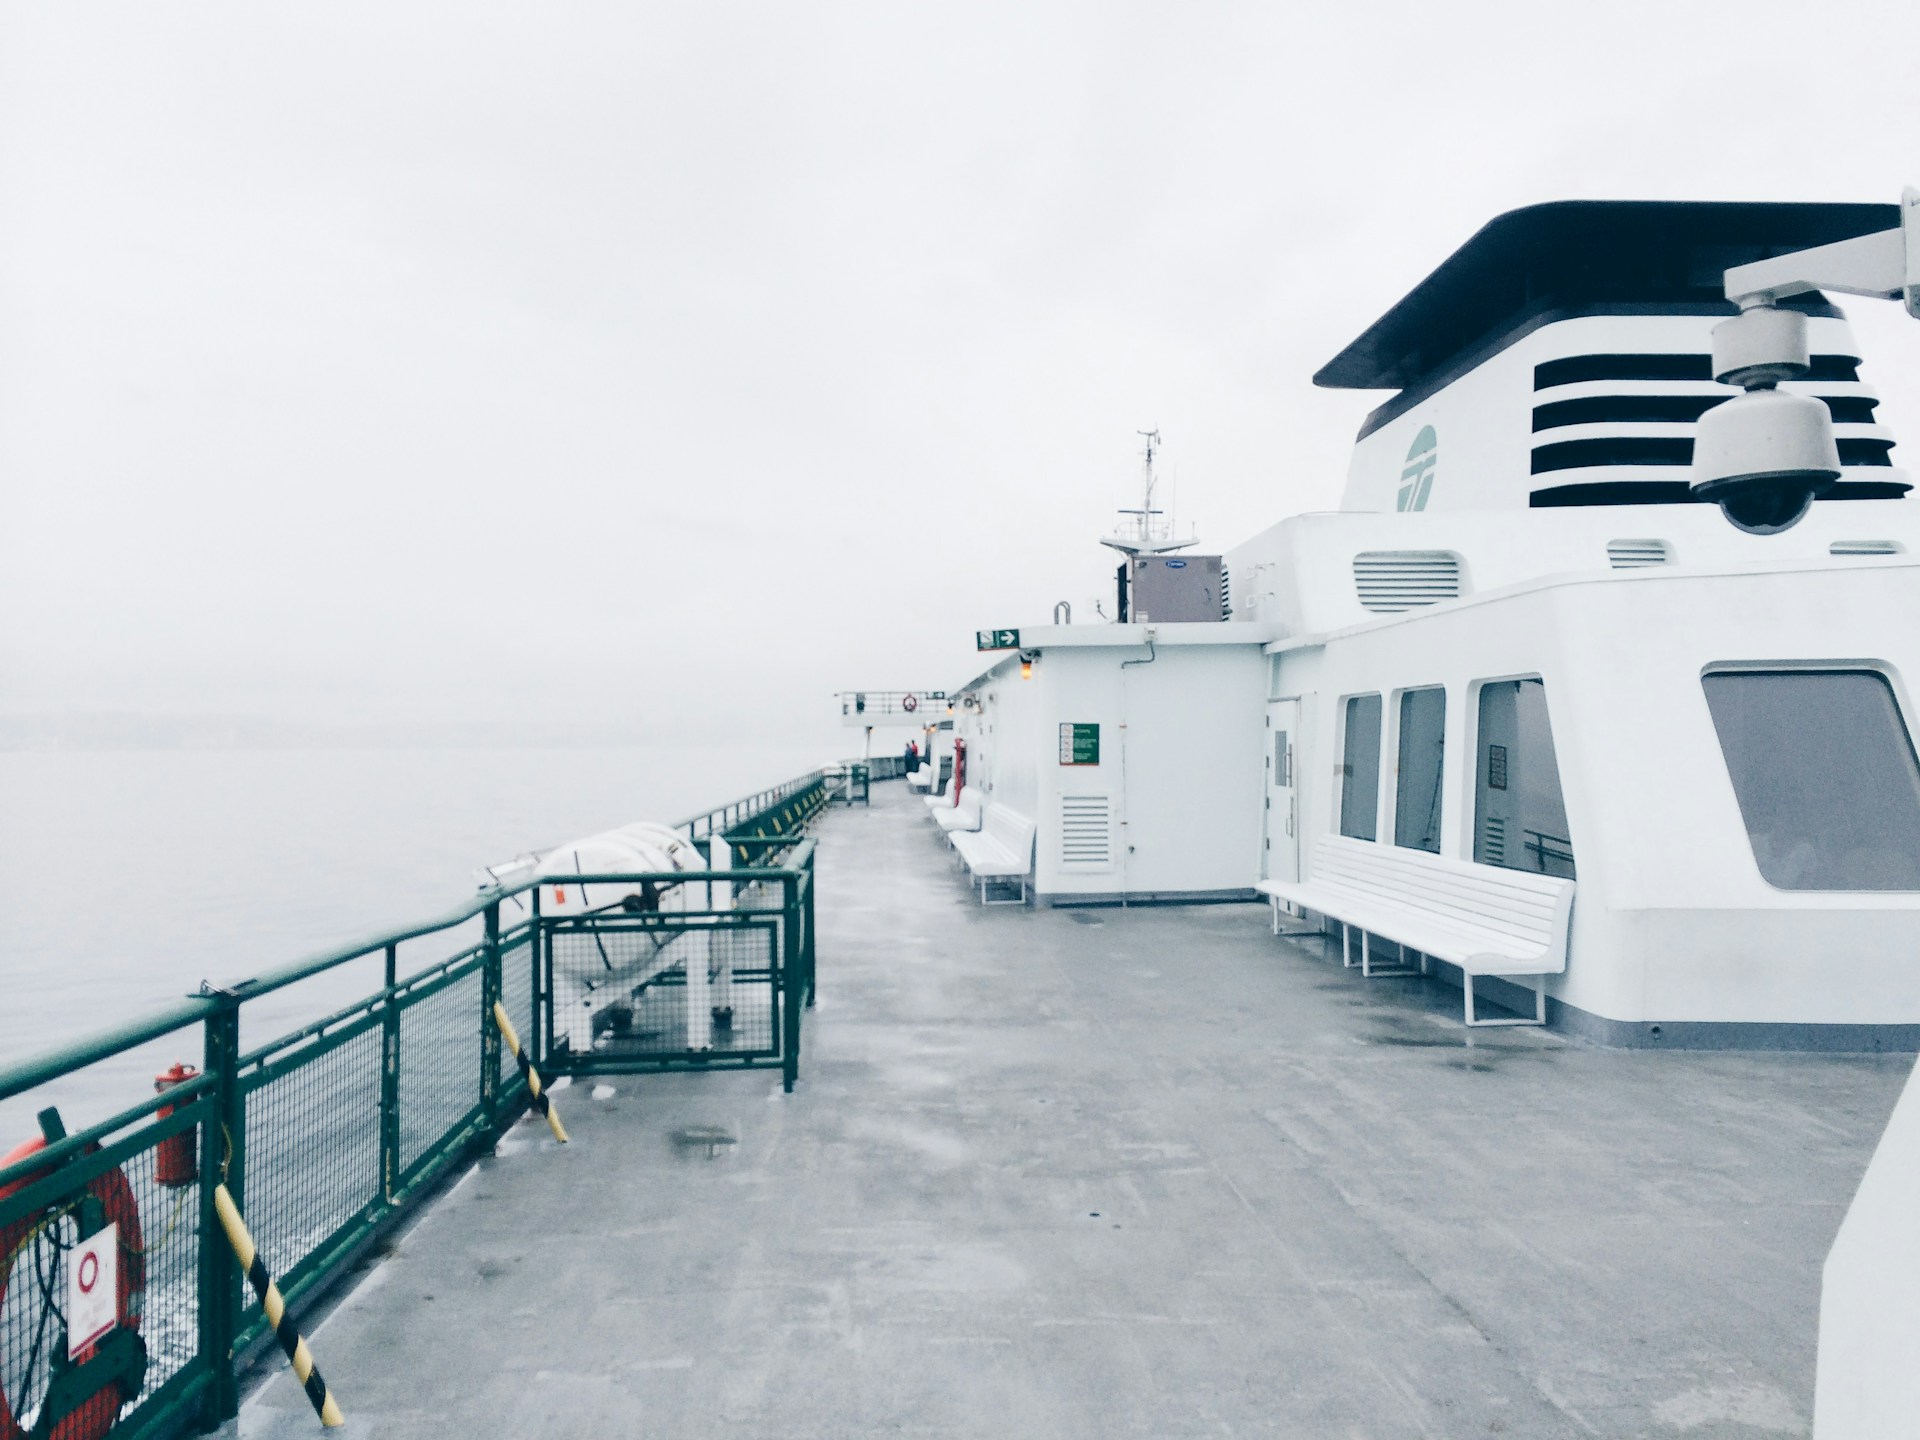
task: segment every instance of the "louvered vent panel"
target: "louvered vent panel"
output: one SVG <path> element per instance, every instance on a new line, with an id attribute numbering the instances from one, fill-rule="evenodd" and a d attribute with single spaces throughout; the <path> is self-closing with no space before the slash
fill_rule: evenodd
<path id="1" fill-rule="evenodd" d="M 1654 539 L 1616 539 L 1608 542 L 1607 551 L 1610 564 L 1616 569 L 1642 568 L 1670 563 L 1671 554 L 1665 541 Z"/>
<path id="2" fill-rule="evenodd" d="M 1353 569 L 1360 603 L 1370 612 L 1395 613 L 1459 597 L 1461 589 L 1459 557 L 1451 552 L 1425 551 L 1399 551 L 1395 552 L 1365 552 L 1355 555 Z"/>
<path id="3" fill-rule="evenodd" d="M 1486 816 L 1483 821 L 1482 832 L 1482 855 L 1476 858 L 1482 863 L 1497 865 L 1506 865 L 1506 823 L 1504 818 L 1496 816 Z"/>
<path id="4" fill-rule="evenodd" d="M 1836 556 L 1883 556 L 1903 553 L 1903 548 L 1898 542 L 1887 540 L 1842 540 L 1833 542 L 1830 547 L 1830 553 Z"/>
<path id="5" fill-rule="evenodd" d="M 1084 870 L 1104 868 L 1111 864 L 1112 856 L 1110 802 L 1108 796 L 1070 795 L 1061 797 L 1061 823 L 1060 828 L 1061 862 L 1064 868 Z"/>
<path id="6" fill-rule="evenodd" d="M 1230 571 L 1223 561 L 1221 568 L 1220 588 L 1222 620 L 1230 620 L 1232 613 L 1230 586 Z"/>

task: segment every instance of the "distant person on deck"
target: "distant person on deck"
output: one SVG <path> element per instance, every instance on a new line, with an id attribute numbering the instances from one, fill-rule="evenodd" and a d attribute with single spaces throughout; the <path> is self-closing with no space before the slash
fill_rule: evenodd
<path id="1" fill-rule="evenodd" d="M 920 763 L 920 755 L 916 741 L 910 740 L 905 747 L 904 756 L 904 762 L 906 773 L 911 774 L 916 773 Z"/>

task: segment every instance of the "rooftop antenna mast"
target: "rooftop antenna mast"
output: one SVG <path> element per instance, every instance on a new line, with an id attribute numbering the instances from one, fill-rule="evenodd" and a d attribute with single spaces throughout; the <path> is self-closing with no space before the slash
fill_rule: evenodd
<path id="1" fill-rule="evenodd" d="M 1175 538 L 1173 525 L 1164 511 L 1156 507 L 1154 502 L 1158 479 L 1154 469 L 1154 461 L 1162 443 L 1159 430 L 1136 431 L 1143 439 L 1142 503 L 1138 509 L 1121 509 L 1113 535 L 1102 538 L 1101 543 L 1128 555 L 1169 553 L 1196 543 L 1196 537 Z"/>

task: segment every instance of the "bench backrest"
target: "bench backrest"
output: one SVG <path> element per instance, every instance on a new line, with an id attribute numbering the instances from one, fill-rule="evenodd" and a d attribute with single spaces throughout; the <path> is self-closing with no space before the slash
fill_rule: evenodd
<path id="1" fill-rule="evenodd" d="M 1493 928 L 1551 950 L 1564 944 L 1575 882 L 1568 879 L 1455 860 L 1422 851 L 1325 834 L 1314 843 L 1311 880 L 1376 893 L 1381 901 Z"/>
<path id="2" fill-rule="evenodd" d="M 982 807 L 981 795 L 977 788 L 969 786 L 962 789 L 954 808 L 970 822 L 974 822 L 979 818 Z"/>
<path id="3" fill-rule="evenodd" d="M 981 831 L 1016 856 L 1030 864 L 1036 828 L 1033 821 L 1006 806 L 996 803 L 987 808 Z"/>

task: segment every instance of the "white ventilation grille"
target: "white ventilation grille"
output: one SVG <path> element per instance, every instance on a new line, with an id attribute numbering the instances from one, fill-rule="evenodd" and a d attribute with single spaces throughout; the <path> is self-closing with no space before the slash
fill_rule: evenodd
<path id="1" fill-rule="evenodd" d="M 1833 542 L 1830 546 L 1830 553 L 1836 556 L 1884 556 L 1904 553 L 1904 548 L 1899 542 L 1888 540 L 1842 540 Z"/>
<path id="2" fill-rule="evenodd" d="M 1459 555 L 1442 551 L 1395 551 L 1391 552 L 1364 552 L 1354 556 L 1353 569 L 1360 603 L 1368 610 L 1378 613 L 1395 613 L 1459 597 L 1461 590 Z"/>
<path id="3" fill-rule="evenodd" d="M 1079 870 L 1103 869 L 1111 865 L 1112 853 L 1109 797 L 1104 795 L 1067 795 L 1061 797 L 1061 822 L 1060 829 L 1061 863 L 1064 868 Z"/>
<path id="4" fill-rule="evenodd" d="M 1671 552 L 1665 541 L 1657 539 L 1614 539 L 1607 544 L 1607 552 L 1610 565 L 1616 569 L 1643 568 L 1671 563 Z"/>
<path id="5" fill-rule="evenodd" d="M 1503 817 L 1488 815 L 1483 819 L 1481 839 L 1481 854 L 1474 857 L 1477 862 L 1500 866 L 1506 865 L 1506 822 Z"/>

